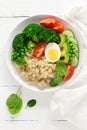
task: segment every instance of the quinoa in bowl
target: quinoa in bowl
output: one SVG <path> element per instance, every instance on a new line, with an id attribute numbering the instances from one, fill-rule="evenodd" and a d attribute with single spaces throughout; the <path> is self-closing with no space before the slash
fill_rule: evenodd
<path id="1" fill-rule="evenodd" d="M 47 87 L 49 84 L 50 80 L 52 80 L 54 76 L 55 70 L 55 64 L 50 64 L 52 63 L 47 62 L 46 58 L 44 56 L 39 59 L 38 59 L 32 55 L 30 54 L 26 54 L 25 59 L 27 62 L 28 63 L 24 66 L 21 66 L 21 67 L 16 64 L 15 65 L 17 69 L 18 70 L 21 77 L 26 80 L 31 84 L 33 84 L 37 85 L 41 88 Z"/>

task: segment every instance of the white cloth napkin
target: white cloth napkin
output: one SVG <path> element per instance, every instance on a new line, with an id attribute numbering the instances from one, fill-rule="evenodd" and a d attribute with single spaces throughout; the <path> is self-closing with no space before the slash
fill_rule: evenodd
<path id="1" fill-rule="evenodd" d="M 64 88 L 55 92 L 54 92 L 51 103 L 51 109 L 55 111 L 56 110 L 61 113 L 62 116 L 65 117 L 66 117 L 66 119 L 78 127 L 83 130 L 87 130 L 87 52 L 85 58 L 85 59 L 82 70 L 81 70 L 80 74 L 70 86 L 69 85 L 67 89 Z M 87 5 L 86 5 L 82 7 L 76 7 L 72 9 L 66 17 L 66 19 L 78 27 L 84 35 L 85 37 L 84 45 L 84 49 L 83 51 L 87 49 Z"/>

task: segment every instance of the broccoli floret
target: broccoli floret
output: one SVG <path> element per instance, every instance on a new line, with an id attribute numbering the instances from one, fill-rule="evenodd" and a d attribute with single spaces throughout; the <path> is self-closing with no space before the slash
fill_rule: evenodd
<path id="1" fill-rule="evenodd" d="M 12 46 L 15 50 L 19 50 L 24 44 L 24 40 L 23 35 L 21 32 L 20 34 L 18 34 L 14 37 Z"/>
<path id="2" fill-rule="evenodd" d="M 45 41 L 47 43 L 52 42 L 59 43 L 60 39 L 59 35 L 52 29 L 47 28 L 43 30 L 39 35 L 39 40 L 41 41 Z"/>
<path id="3" fill-rule="evenodd" d="M 27 48 L 31 48 L 31 49 L 35 47 L 36 45 L 34 42 L 30 41 L 29 41 L 25 44 L 27 44 Z"/>
<path id="4" fill-rule="evenodd" d="M 40 42 L 39 41 L 38 36 L 40 32 L 44 30 L 44 26 L 37 24 L 34 23 L 30 24 L 26 27 L 25 27 L 23 31 L 24 37 L 24 38 L 32 41 L 36 43 Z"/>

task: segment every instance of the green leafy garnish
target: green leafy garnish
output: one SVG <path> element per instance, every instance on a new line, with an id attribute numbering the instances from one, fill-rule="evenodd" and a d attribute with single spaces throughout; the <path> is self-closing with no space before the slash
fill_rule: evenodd
<path id="1" fill-rule="evenodd" d="M 66 72 L 66 67 L 65 63 L 61 62 L 57 62 L 56 64 L 55 71 L 56 69 L 56 74 L 55 72 L 54 77 L 49 83 L 50 86 L 53 87 L 57 86 L 58 84 L 62 82 L 62 77 L 65 76 Z"/>
<path id="2" fill-rule="evenodd" d="M 17 94 L 11 94 L 7 99 L 6 104 L 8 108 L 8 110 L 11 114 L 15 115 L 15 114 L 19 113 L 22 108 L 23 102 L 21 98 L 20 99 L 21 93 L 21 88 L 19 88 Z"/>
<path id="3" fill-rule="evenodd" d="M 62 80 L 62 78 L 60 74 L 59 73 L 55 73 L 54 78 L 54 79 L 49 82 L 51 83 L 49 83 L 51 87 L 54 87 L 59 84 Z"/>
<path id="4" fill-rule="evenodd" d="M 66 72 L 66 67 L 65 63 L 61 62 L 57 62 L 55 69 L 57 73 L 58 72 L 61 76 L 65 76 Z"/>
<path id="5" fill-rule="evenodd" d="M 32 99 L 27 102 L 27 106 L 25 107 L 32 107 L 36 105 L 36 100 L 34 99 Z"/>
<path id="6" fill-rule="evenodd" d="M 57 71 L 54 76 L 54 81 L 57 85 L 58 84 L 62 81 L 62 77 L 61 76 Z"/>
<path id="7" fill-rule="evenodd" d="M 27 64 L 27 63 L 24 58 L 20 58 L 20 57 L 16 60 L 16 64 L 20 66 L 23 66 Z"/>

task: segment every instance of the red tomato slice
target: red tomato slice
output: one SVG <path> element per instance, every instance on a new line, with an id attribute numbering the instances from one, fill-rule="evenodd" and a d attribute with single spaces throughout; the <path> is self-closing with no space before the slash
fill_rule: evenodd
<path id="1" fill-rule="evenodd" d="M 43 42 L 38 44 L 37 44 L 34 49 L 33 51 L 33 55 L 38 58 L 39 58 L 44 55 L 44 52 L 47 44 Z"/>
<path id="2" fill-rule="evenodd" d="M 58 33 L 62 33 L 64 30 L 64 24 L 62 22 L 58 21 L 54 24 L 56 25 L 52 28 Z"/>
<path id="3" fill-rule="evenodd" d="M 66 81 L 70 79 L 73 75 L 74 71 L 74 67 L 71 65 L 66 65 L 66 74 L 63 78 L 64 81 Z"/>
<path id="4" fill-rule="evenodd" d="M 49 17 L 44 17 L 46 18 L 42 18 L 40 22 L 40 24 L 44 26 L 45 27 L 49 28 L 53 28 L 57 20 L 55 19 L 57 18 Z"/>

